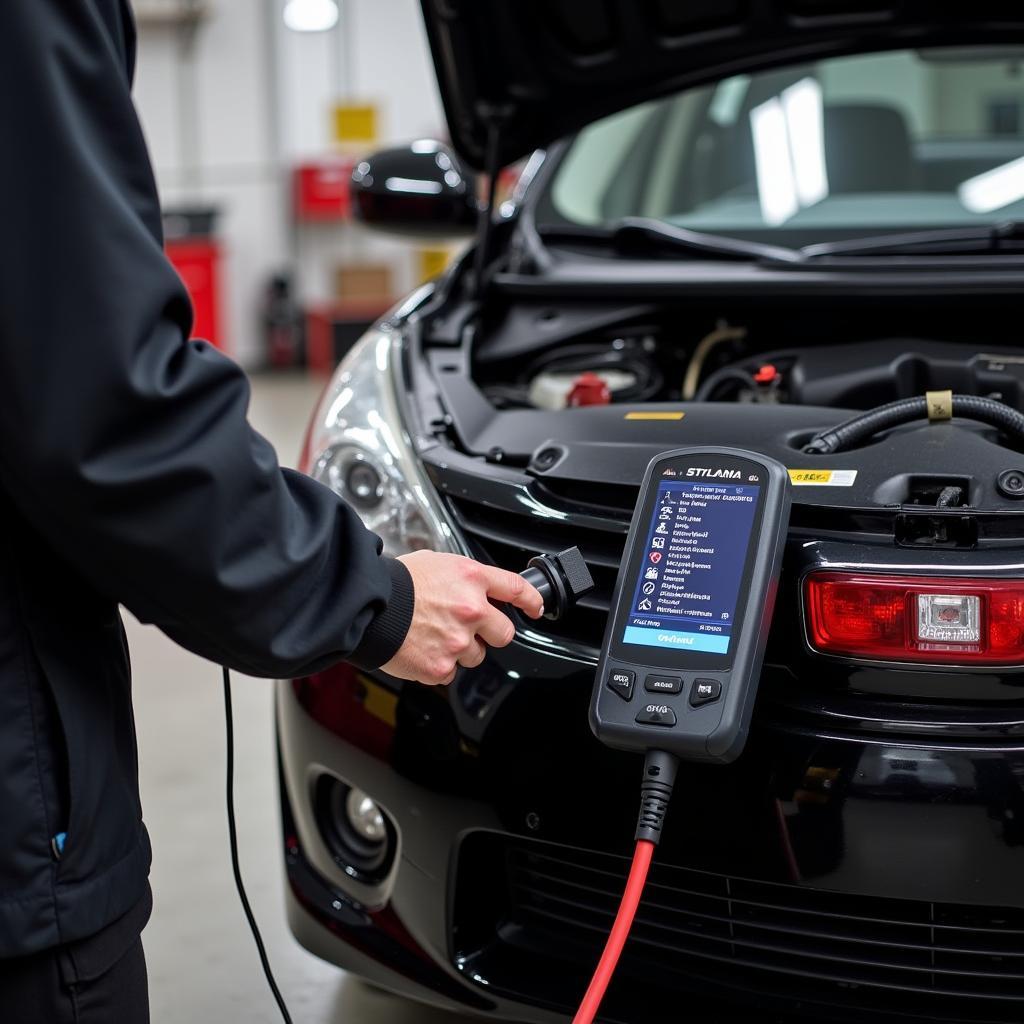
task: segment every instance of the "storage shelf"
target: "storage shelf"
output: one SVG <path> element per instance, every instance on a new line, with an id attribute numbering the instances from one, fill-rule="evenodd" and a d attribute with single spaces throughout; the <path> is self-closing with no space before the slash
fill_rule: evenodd
<path id="1" fill-rule="evenodd" d="M 193 2 L 182 0 L 176 3 L 151 0 L 138 0 L 133 5 L 136 23 L 142 27 L 155 26 L 188 26 L 197 24 L 210 14 L 210 4 L 204 0 Z"/>

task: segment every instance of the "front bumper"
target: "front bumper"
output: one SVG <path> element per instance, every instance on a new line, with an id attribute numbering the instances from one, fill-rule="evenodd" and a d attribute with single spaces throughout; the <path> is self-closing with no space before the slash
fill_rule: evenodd
<path id="1" fill-rule="evenodd" d="M 586 983 L 624 879 L 638 801 L 639 760 L 601 747 L 588 732 L 586 713 L 592 669 L 513 645 L 444 690 L 391 686 L 342 666 L 314 679 L 279 684 L 277 697 L 291 926 L 302 943 L 319 955 L 389 988 L 448 1007 L 523 1022 L 563 1021 Z M 980 736 L 969 741 L 833 729 L 788 715 L 764 702 L 750 745 L 734 766 L 683 766 L 647 900 L 606 1008 L 607 1020 L 675 1021 L 684 995 L 689 1020 L 724 1020 L 723 1004 L 758 1006 L 759 1019 L 896 1019 L 996 1021 L 1024 1018 L 1024 743 Z M 315 779 L 325 772 L 367 791 L 393 819 L 398 843 L 393 869 L 378 883 L 355 880 L 335 861 L 318 828 L 311 797 Z"/>

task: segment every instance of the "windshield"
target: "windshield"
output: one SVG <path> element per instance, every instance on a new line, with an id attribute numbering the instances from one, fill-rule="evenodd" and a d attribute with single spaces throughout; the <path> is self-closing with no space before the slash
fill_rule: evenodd
<path id="1" fill-rule="evenodd" d="M 625 217 L 653 217 L 679 227 L 797 245 L 896 229 L 946 227 L 1024 219 L 1024 48 L 889 51 L 734 77 L 641 105 L 591 124 L 572 140 L 537 207 L 537 223 L 605 227 Z"/>

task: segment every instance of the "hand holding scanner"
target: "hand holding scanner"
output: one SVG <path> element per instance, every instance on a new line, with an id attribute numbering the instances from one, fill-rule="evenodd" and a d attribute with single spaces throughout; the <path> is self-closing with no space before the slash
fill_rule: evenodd
<path id="1" fill-rule="evenodd" d="M 600 658 L 590 709 L 591 726 L 600 740 L 614 747 L 643 751 L 658 749 L 688 760 L 729 762 L 742 752 L 749 726 L 773 607 L 790 509 L 789 478 L 784 466 L 759 454 L 726 448 L 693 448 L 670 451 L 654 459 L 646 471 L 629 533 Z"/>

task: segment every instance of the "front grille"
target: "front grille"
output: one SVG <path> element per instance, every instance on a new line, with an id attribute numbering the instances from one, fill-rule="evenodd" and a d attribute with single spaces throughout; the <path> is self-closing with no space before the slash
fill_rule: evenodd
<path id="1" fill-rule="evenodd" d="M 1024 1019 L 1024 914 L 1023 910 L 856 896 L 784 884 L 754 881 L 663 865 L 656 861 L 620 967 L 624 975 L 645 979 L 645 1021 L 678 1020 L 679 995 L 698 983 L 700 988 L 717 987 L 721 997 L 761 1002 L 767 998 L 790 1014 L 800 1012 L 828 1020 L 857 1019 L 867 1013 L 943 1021 L 1019 1021 Z M 533 1001 L 523 977 L 505 976 L 503 962 L 522 972 L 525 956 L 537 956 L 539 965 L 558 963 L 570 983 L 559 1001 L 565 1009 L 577 998 L 579 973 L 593 965 L 614 917 L 629 865 L 622 857 L 478 834 L 466 839 L 460 860 L 459 891 L 483 869 L 491 880 L 500 864 L 505 888 L 491 901 L 491 939 L 476 950 L 464 950 L 461 957 L 494 988 L 510 987 L 509 995 Z M 559 971 L 548 971 L 548 993 Z M 463 922 L 462 936 L 474 934 Z"/>
<path id="2" fill-rule="evenodd" d="M 521 504 L 514 510 L 483 503 L 466 496 L 449 497 L 449 505 L 475 556 L 515 572 L 521 572 L 531 557 L 540 553 L 553 554 L 573 546 L 579 547 L 594 579 L 595 589 L 585 596 L 558 622 L 543 620 L 529 626 L 559 640 L 566 640 L 595 649 L 601 644 L 628 529 L 632 503 L 628 513 L 619 508 L 592 503 L 585 508 L 586 516 L 577 514 L 582 509 L 570 503 L 551 500 L 555 496 L 538 489 L 536 505 Z M 602 487 L 589 485 L 599 503 Z M 550 507 L 561 515 L 545 515 L 537 512 Z M 636 488 L 631 493 L 635 502 Z"/>

